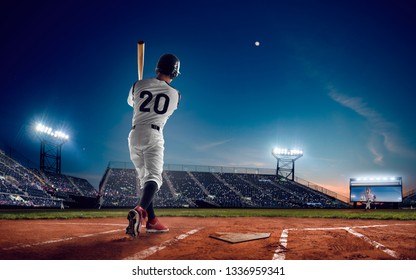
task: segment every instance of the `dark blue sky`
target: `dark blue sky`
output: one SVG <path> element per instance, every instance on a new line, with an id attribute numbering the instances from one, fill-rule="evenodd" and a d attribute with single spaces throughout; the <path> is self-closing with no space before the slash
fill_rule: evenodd
<path id="1" fill-rule="evenodd" d="M 1 124 L 0 141 L 17 149 L 38 163 L 39 141 L 33 134 L 33 124 L 40 120 L 51 126 L 64 128 L 72 138 L 63 147 L 63 173 L 88 178 L 96 187 L 109 161 L 129 161 L 127 139 L 131 121 L 131 109 L 126 102 L 128 90 L 137 77 L 136 43 L 140 38 L 146 41 L 144 78 L 153 77 L 158 56 L 171 51 L 181 59 L 181 76 L 171 84 L 182 92 L 181 105 L 165 127 L 165 163 L 275 168 L 276 161 L 271 154 L 272 147 L 302 148 L 306 153 L 297 163 L 297 176 L 343 193 L 347 193 L 349 178 L 366 175 L 402 176 L 405 189 L 416 187 L 415 75 L 416 55 L 416 10 L 414 1 L 214 1 L 35 1 L 3 1 L 0 5 L 2 42 L 0 56 Z"/>

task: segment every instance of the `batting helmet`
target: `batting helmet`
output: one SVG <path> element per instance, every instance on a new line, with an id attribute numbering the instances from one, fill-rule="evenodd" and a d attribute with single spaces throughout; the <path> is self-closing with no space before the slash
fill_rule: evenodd
<path id="1" fill-rule="evenodd" d="M 156 73 L 159 72 L 168 76 L 173 79 L 177 77 L 180 73 L 179 70 L 180 66 L 180 62 L 178 58 L 175 55 L 171 54 L 165 54 L 160 57 L 156 67 Z"/>

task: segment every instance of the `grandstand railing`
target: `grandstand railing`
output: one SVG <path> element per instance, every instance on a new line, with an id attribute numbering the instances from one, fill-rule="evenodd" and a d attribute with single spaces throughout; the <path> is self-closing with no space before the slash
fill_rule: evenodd
<path id="1" fill-rule="evenodd" d="M 332 197 L 336 198 L 344 202 L 349 203 L 350 203 L 350 199 L 347 197 L 339 194 L 333 191 L 331 191 L 323 187 L 316 184 L 303 179 L 295 176 L 295 182 L 299 183 L 308 187 L 315 190 L 328 195 Z"/>
<path id="2" fill-rule="evenodd" d="M 259 168 L 237 167 L 213 166 L 197 165 L 174 164 L 164 164 L 164 170 L 169 171 L 188 171 L 199 172 L 222 173 L 254 174 L 269 175 L 275 175 L 277 170 L 273 169 Z M 115 168 L 134 169 L 134 165 L 130 162 L 124 162 L 110 161 L 107 168 Z"/>

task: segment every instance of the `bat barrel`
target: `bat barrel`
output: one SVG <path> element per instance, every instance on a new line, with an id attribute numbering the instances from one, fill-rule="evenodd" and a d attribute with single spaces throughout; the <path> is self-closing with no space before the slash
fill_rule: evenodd
<path id="1" fill-rule="evenodd" d="M 138 59 L 138 78 L 140 81 L 143 77 L 144 63 L 144 48 L 145 44 L 143 40 L 139 40 L 137 44 L 137 49 L 138 55 L 137 59 Z"/>

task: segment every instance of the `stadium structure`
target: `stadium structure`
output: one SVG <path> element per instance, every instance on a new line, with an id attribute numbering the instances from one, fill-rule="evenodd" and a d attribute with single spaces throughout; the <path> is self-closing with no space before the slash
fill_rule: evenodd
<path id="1" fill-rule="evenodd" d="M 40 149 L 40 170 L 43 171 L 61 174 L 61 155 L 62 145 L 69 139 L 69 135 L 60 130 L 53 130 L 52 128 L 41 123 L 37 123 L 35 130 L 37 135 L 41 142 Z"/>
<path id="2" fill-rule="evenodd" d="M 281 175 L 274 169 L 209 166 L 177 165 L 165 165 L 163 175 L 164 182 L 155 199 L 155 207 L 164 208 L 206 208 L 210 207 L 233 208 L 350 208 L 354 205 L 348 198 L 299 178 L 294 175 L 292 179 Z M 109 162 L 97 190 L 85 179 L 33 167 L 29 160 L 21 156 L 16 156 L 17 152 L 10 147 L 0 146 L 0 208 L 129 208 L 135 205 L 139 201 L 140 192 L 137 188 L 137 181 L 136 172 L 131 163 L 127 162 Z M 416 190 L 403 195 L 403 200 L 399 203 L 399 207 L 416 207 Z"/>

